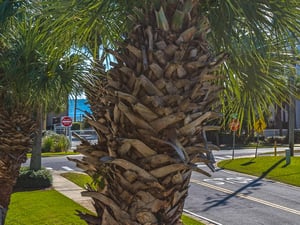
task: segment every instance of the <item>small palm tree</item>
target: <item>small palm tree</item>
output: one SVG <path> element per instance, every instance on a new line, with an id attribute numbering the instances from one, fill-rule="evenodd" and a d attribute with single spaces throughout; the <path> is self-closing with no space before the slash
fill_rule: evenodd
<path id="1" fill-rule="evenodd" d="M 0 39 L 0 83 L 0 163 L 1 167 L 0 172 L 0 225 L 4 224 L 6 214 L 10 200 L 10 196 L 18 175 L 20 166 L 26 159 L 26 154 L 29 150 L 31 145 L 31 136 L 34 131 L 34 123 L 32 119 L 32 114 L 26 107 L 25 101 L 20 101 L 20 99 L 24 98 L 24 92 L 16 93 L 18 86 L 16 82 L 17 78 L 15 76 L 8 78 L 5 73 L 6 69 L 9 64 L 7 58 L 10 47 L 5 39 L 5 35 L 9 33 L 6 25 L 6 18 L 1 17 L 2 25 L 4 25 L 0 27 L 2 35 Z M 3 9 L 3 5 L 1 5 L 1 9 Z"/>
<path id="2" fill-rule="evenodd" d="M 8 207 L 12 190 L 18 176 L 20 165 L 27 160 L 26 154 L 31 150 L 33 137 L 37 137 L 41 132 L 39 125 L 41 120 L 41 116 L 48 110 L 52 110 L 58 108 L 78 82 L 78 73 L 82 60 L 73 53 L 73 57 L 69 57 L 72 55 L 67 48 L 68 55 L 60 55 L 60 57 L 52 58 L 47 54 L 47 49 L 51 42 L 47 41 L 50 34 L 42 31 L 41 21 L 33 17 L 29 16 L 25 9 L 27 5 L 21 5 L 18 12 L 20 13 L 7 19 L 7 24 L 3 22 L 1 29 L 2 34 L 0 38 L 0 143 L 0 187 L 0 224 L 4 224 L 5 217 Z M 39 169 L 41 165 L 34 165 L 34 169 Z M 39 152 L 34 152 L 37 159 L 40 149 L 37 149 Z M 4 2 L 0 8 L 7 6 Z M 84 75 L 81 69 L 80 76 Z M 47 43 L 46 48 L 44 43 Z"/>
<path id="3" fill-rule="evenodd" d="M 52 77 L 50 78 L 43 79 L 39 82 L 32 84 L 36 91 L 41 92 L 35 96 L 32 95 L 32 101 L 37 104 L 33 106 L 36 124 L 36 134 L 34 138 L 34 145 L 33 145 L 30 163 L 30 170 L 41 170 L 41 150 L 42 132 L 44 128 L 44 117 L 46 113 L 53 112 L 62 112 L 66 110 L 67 106 L 68 95 L 74 93 L 78 93 L 78 91 L 82 89 L 81 84 L 85 78 L 85 72 L 83 66 L 85 64 L 83 59 L 79 55 L 73 54 L 69 55 L 63 57 L 59 59 L 56 65 L 52 65 L 55 67 L 50 72 Z M 45 76 L 44 72 L 41 77 Z M 50 61 L 48 64 L 52 62 Z"/>

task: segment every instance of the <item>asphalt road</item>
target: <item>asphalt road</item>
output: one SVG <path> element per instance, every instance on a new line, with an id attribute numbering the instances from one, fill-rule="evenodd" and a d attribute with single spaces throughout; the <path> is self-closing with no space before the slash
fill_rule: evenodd
<path id="1" fill-rule="evenodd" d="M 77 168 L 75 163 L 68 160 L 67 157 L 80 159 L 83 156 L 77 155 L 74 155 L 70 156 L 50 157 L 46 157 L 42 158 L 42 166 L 47 168 L 51 170 L 60 170 L 73 171 L 71 170 L 77 171 L 81 171 L 81 169 Z M 215 158 L 217 161 L 225 159 L 229 159 L 232 158 L 232 150 L 222 150 L 218 151 L 214 151 Z M 255 149 L 244 149 L 242 150 L 235 150 L 235 157 L 252 156 L 254 156 L 255 153 Z M 269 151 L 273 151 L 269 149 L 259 149 L 258 153 L 271 152 Z M 24 164 L 25 165 L 29 165 L 30 161 L 30 159 Z"/>
<path id="2" fill-rule="evenodd" d="M 71 155 L 73 156 L 68 156 L 50 157 L 43 157 L 42 160 L 42 167 L 44 167 L 50 170 L 67 171 L 83 171 L 79 168 L 75 166 L 77 165 L 73 162 L 68 160 L 67 157 L 80 159 L 83 156 L 79 155 Z M 22 164 L 27 167 L 30 163 L 30 159 L 28 159 L 26 163 Z"/>
<path id="3" fill-rule="evenodd" d="M 259 224 L 268 225 L 295 225 L 300 224 L 300 188 L 275 182 L 268 180 L 229 171 L 217 169 L 210 178 L 198 173 L 193 173 L 188 196 L 185 205 L 185 211 L 208 220 L 213 224 L 224 225 L 255 225 Z M 42 159 L 42 165 L 48 169 L 70 171 L 81 171 L 76 166 L 74 162 L 68 161 L 66 157 L 47 157 Z M 217 161 L 224 159 L 232 158 L 232 150 L 222 150 L 213 153 Z M 235 150 L 235 157 L 251 156 L 255 156 L 255 149 L 244 150 Z M 258 149 L 259 154 L 272 151 L 272 149 Z M 208 171 L 206 166 L 200 165 L 201 168 Z M 80 158 L 80 155 L 69 156 L 75 158 Z M 29 161 L 25 164 L 29 165 Z M 284 148 L 278 150 L 284 150 Z"/>
<path id="4" fill-rule="evenodd" d="M 295 225 L 300 224 L 300 188 L 275 182 L 268 180 L 228 171 L 222 170 L 217 170 L 210 178 L 203 175 L 194 173 L 191 180 L 191 184 L 188 197 L 186 201 L 185 209 L 208 219 L 215 221 L 215 224 L 232 225 L 255 225 L 259 224 L 268 225 Z"/>

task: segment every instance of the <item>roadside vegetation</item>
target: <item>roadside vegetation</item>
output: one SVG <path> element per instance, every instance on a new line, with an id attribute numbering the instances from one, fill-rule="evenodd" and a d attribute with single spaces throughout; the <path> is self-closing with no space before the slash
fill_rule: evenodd
<path id="1" fill-rule="evenodd" d="M 26 225 L 30 224 L 35 225 L 84 225 L 87 223 L 85 221 L 80 219 L 76 214 L 76 210 L 83 212 L 89 212 L 87 210 L 71 200 L 59 193 L 54 190 L 41 190 L 37 191 L 23 192 L 18 192 L 13 194 L 11 200 L 10 209 L 7 216 L 6 221 L 6 225 Z M 204 224 L 189 217 L 183 214 L 182 219 L 185 225 L 204 225 Z"/>
<path id="2" fill-rule="evenodd" d="M 20 173 L 17 179 L 17 181 L 14 187 L 15 190 L 23 190 L 24 188 L 31 189 L 39 189 L 51 187 L 53 179 L 50 171 L 44 168 L 40 170 L 36 171 L 32 170 L 28 167 L 23 167 L 20 169 Z"/>
<path id="3" fill-rule="evenodd" d="M 67 151 L 69 152 L 49 152 L 41 153 L 41 156 L 44 157 L 52 157 L 63 156 L 72 155 L 76 155 L 80 154 L 80 153 L 72 151 Z M 27 156 L 27 158 L 30 158 L 31 157 L 31 153 L 28 153 Z"/>
<path id="4" fill-rule="evenodd" d="M 300 157 L 291 157 L 290 163 L 288 166 L 286 163 L 285 157 L 279 156 L 262 156 L 264 157 L 250 158 L 239 158 L 232 160 L 225 160 L 218 163 L 218 167 L 234 171 L 252 175 L 262 178 L 266 178 L 288 184 L 300 187 Z"/>
<path id="5" fill-rule="evenodd" d="M 26 225 L 30 224 L 35 225 L 82 225 L 87 224 L 76 215 L 76 210 L 83 212 L 88 212 L 88 210 L 82 207 L 73 201 L 54 190 L 38 190 L 34 191 L 25 191 L 13 193 L 11 198 L 10 209 L 7 216 L 5 225 Z"/>
<path id="6" fill-rule="evenodd" d="M 185 225 L 204 225 L 204 224 L 200 222 L 195 220 L 192 218 L 185 215 L 181 215 L 183 216 L 181 218 L 184 224 Z"/>
<path id="7" fill-rule="evenodd" d="M 91 177 L 85 174 L 70 172 L 65 172 L 67 173 L 63 173 L 60 175 L 67 179 L 71 181 L 82 188 L 85 188 L 86 183 L 87 184 L 91 184 L 93 181 Z"/>
<path id="8" fill-rule="evenodd" d="M 30 224 L 47 225 L 77 225 L 86 224 L 86 222 L 76 215 L 76 211 L 84 212 L 90 212 L 75 202 L 56 191 L 50 188 L 45 188 L 38 190 L 32 190 L 32 188 L 27 189 L 29 184 L 27 175 L 29 168 L 21 168 L 21 178 L 15 193 L 12 194 L 10 206 L 6 220 L 6 225 L 26 225 Z M 85 174 L 68 172 L 61 175 L 84 189 L 86 184 L 94 185 L 92 183 L 92 178 Z M 204 225 L 204 224 L 184 214 L 182 218 L 184 225 Z M 38 177 L 44 178 L 42 177 L 46 174 L 42 174 L 43 176 L 39 176 L 40 173 L 36 172 Z M 42 187 L 41 182 L 39 187 L 35 187 L 38 189 Z"/>
<path id="9" fill-rule="evenodd" d="M 76 215 L 76 211 L 92 213 L 78 204 L 58 192 L 54 190 L 47 189 L 45 190 L 25 191 L 17 192 L 13 193 L 11 198 L 10 209 L 7 216 L 5 225 L 26 225 L 30 224 L 35 225 L 82 225 L 86 224 L 86 222 Z M 91 181 L 89 176 L 82 174 L 68 173 L 67 177 L 83 186 L 86 181 Z M 204 224 L 190 217 L 183 215 L 182 218 L 184 225 L 204 225 Z"/>
<path id="10" fill-rule="evenodd" d="M 66 135 L 60 134 L 56 134 L 56 133 L 51 131 L 47 131 L 45 135 L 42 140 L 42 152 L 67 152 L 70 148 L 70 142 L 68 138 Z"/>

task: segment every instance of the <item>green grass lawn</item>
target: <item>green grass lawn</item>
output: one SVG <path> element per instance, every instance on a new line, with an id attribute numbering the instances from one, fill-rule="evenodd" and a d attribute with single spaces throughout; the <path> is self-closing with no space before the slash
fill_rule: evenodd
<path id="1" fill-rule="evenodd" d="M 218 167 L 239 172 L 269 179 L 289 184 L 300 187 L 300 157 L 291 157 L 291 162 L 288 166 L 286 163 L 285 157 L 280 156 L 274 157 L 276 156 L 262 156 L 255 158 L 237 158 L 233 160 L 225 160 L 218 163 Z"/>
<path id="2" fill-rule="evenodd" d="M 192 218 L 186 215 L 182 215 L 182 216 L 181 218 L 184 224 L 185 225 L 204 225 L 204 224 L 196 220 L 195 220 Z"/>
<path id="3" fill-rule="evenodd" d="M 46 152 L 42 153 L 42 157 L 55 157 L 62 156 L 73 155 L 77 155 L 81 153 L 70 151 L 67 152 Z M 31 153 L 27 153 L 27 158 L 31 158 Z"/>
<path id="4" fill-rule="evenodd" d="M 87 224 L 79 218 L 76 214 L 76 210 L 79 210 L 83 212 L 88 212 L 88 210 L 82 207 L 73 201 L 61 194 L 54 190 L 39 190 L 35 191 L 17 192 L 12 194 L 11 198 L 11 202 L 9 208 L 5 225 L 77 225 L 81 225 Z"/>
<path id="5" fill-rule="evenodd" d="M 87 183 L 90 184 L 92 183 L 92 178 L 89 176 L 85 174 L 70 172 L 65 172 L 67 173 L 63 173 L 60 175 L 67 179 L 71 181 L 77 185 L 83 188 L 85 188 L 85 186 Z"/>
<path id="6" fill-rule="evenodd" d="M 82 225 L 87 224 L 76 215 L 76 210 L 83 212 L 89 212 L 89 211 L 58 192 L 54 190 L 37 190 L 35 191 L 26 191 L 16 192 L 12 194 L 9 209 L 6 220 L 6 225 Z M 92 180 L 88 175 L 77 173 L 65 173 L 62 175 L 83 188 L 86 183 L 90 183 Z M 182 218 L 185 225 L 203 225 L 203 224 L 185 215 Z"/>

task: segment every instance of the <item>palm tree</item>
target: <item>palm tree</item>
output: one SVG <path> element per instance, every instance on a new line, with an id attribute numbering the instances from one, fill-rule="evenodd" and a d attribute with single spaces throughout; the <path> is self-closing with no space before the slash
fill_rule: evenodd
<path id="1" fill-rule="evenodd" d="M 116 59 L 107 73 L 98 60 L 94 62 L 94 78 L 85 86 L 87 96 L 93 112 L 89 121 L 98 133 L 99 142 L 93 146 L 84 140 L 77 150 L 86 156 L 77 164 L 99 184 L 96 189 L 89 187 L 83 195 L 93 197 L 97 216 L 79 214 L 90 224 L 181 224 L 180 219 L 188 189 L 192 170 L 197 170 L 203 173 L 194 163 L 203 162 L 212 167 L 210 149 L 215 147 L 207 144 L 205 131 L 220 128 L 211 125 L 211 121 L 218 119 L 221 111 L 220 102 L 226 104 L 229 111 L 241 112 L 245 105 L 249 107 L 247 111 L 250 125 L 271 103 L 278 101 L 277 97 L 285 98 L 287 89 L 283 83 L 284 78 L 279 73 L 284 61 L 291 60 L 286 53 L 286 42 L 292 41 L 291 34 L 297 37 L 299 33 L 295 21 L 299 21 L 299 9 L 296 1 L 255 1 L 251 0 L 201 1 L 186 0 L 146 1 L 84 1 L 84 7 L 77 1 L 72 7 L 64 2 L 46 3 L 50 13 L 43 14 L 53 19 L 48 27 L 58 41 L 64 39 L 82 47 L 94 37 L 95 43 L 102 43 L 107 49 Z M 95 52 L 99 51 L 99 46 L 95 44 Z"/>
<path id="2" fill-rule="evenodd" d="M 82 57 L 73 53 L 70 55 L 68 54 L 60 59 L 52 72 L 53 77 L 49 79 L 43 80 L 39 83 L 33 84 L 36 92 L 37 89 L 39 89 L 41 93 L 32 101 L 39 104 L 34 105 L 36 125 L 36 134 L 34 138 L 34 142 L 31 154 L 30 169 L 36 171 L 41 169 L 41 147 L 42 135 L 44 120 L 45 115 L 50 112 L 54 112 L 58 113 L 62 112 L 66 110 L 67 106 L 68 95 L 74 93 L 78 93 L 82 89 L 81 84 L 85 78 L 85 72 L 83 66 L 85 64 Z M 52 62 L 50 59 L 48 64 Z M 42 76 L 46 74 L 44 73 Z"/>
<path id="3" fill-rule="evenodd" d="M 2 26 L 0 28 L 1 32 L 0 45 L 1 66 L 0 67 L 0 139 L 0 163 L 1 167 L 0 174 L 0 225 L 4 224 L 12 190 L 19 172 L 20 165 L 26 160 L 26 152 L 30 149 L 31 141 L 31 135 L 34 131 L 34 124 L 31 118 L 31 112 L 24 107 L 24 102 L 18 101 L 25 95 L 12 96 L 17 88 L 14 77 L 9 81 L 5 75 L 5 69 L 7 62 L 3 56 L 8 52 L 9 48 L 4 38 L 6 33 L 6 26 L 7 17 L 1 17 Z M 1 11 L 8 12 L 8 10 L 3 10 L 3 4 L 1 6 Z M 7 4 L 5 4 L 4 9 L 7 9 Z M 14 7 L 10 8 L 14 10 Z M 8 13 L 9 17 L 10 13 Z"/>
<path id="4" fill-rule="evenodd" d="M 46 52 L 50 42 L 47 42 L 49 36 L 49 32 L 43 32 L 41 21 L 31 16 L 25 11 L 26 5 L 21 5 L 17 15 L 13 15 L 4 22 L 1 27 L 0 50 L 0 160 L 0 224 L 4 224 L 5 217 L 8 207 L 12 190 L 18 176 L 20 165 L 27 160 L 26 154 L 32 147 L 32 140 L 40 138 L 41 130 L 39 126 L 42 115 L 49 110 L 57 109 L 68 94 L 80 79 L 76 74 L 84 75 L 80 66 L 82 62 L 81 58 L 72 53 L 67 49 L 64 55 L 54 58 L 50 57 Z M 36 162 L 40 161 L 40 148 L 33 152 Z M 40 162 L 32 165 L 36 171 L 41 167 Z M 0 7 L 0 9 L 7 6 L 6 1 Z M 46 48 L 44 43 L 47 43 Z"/>

